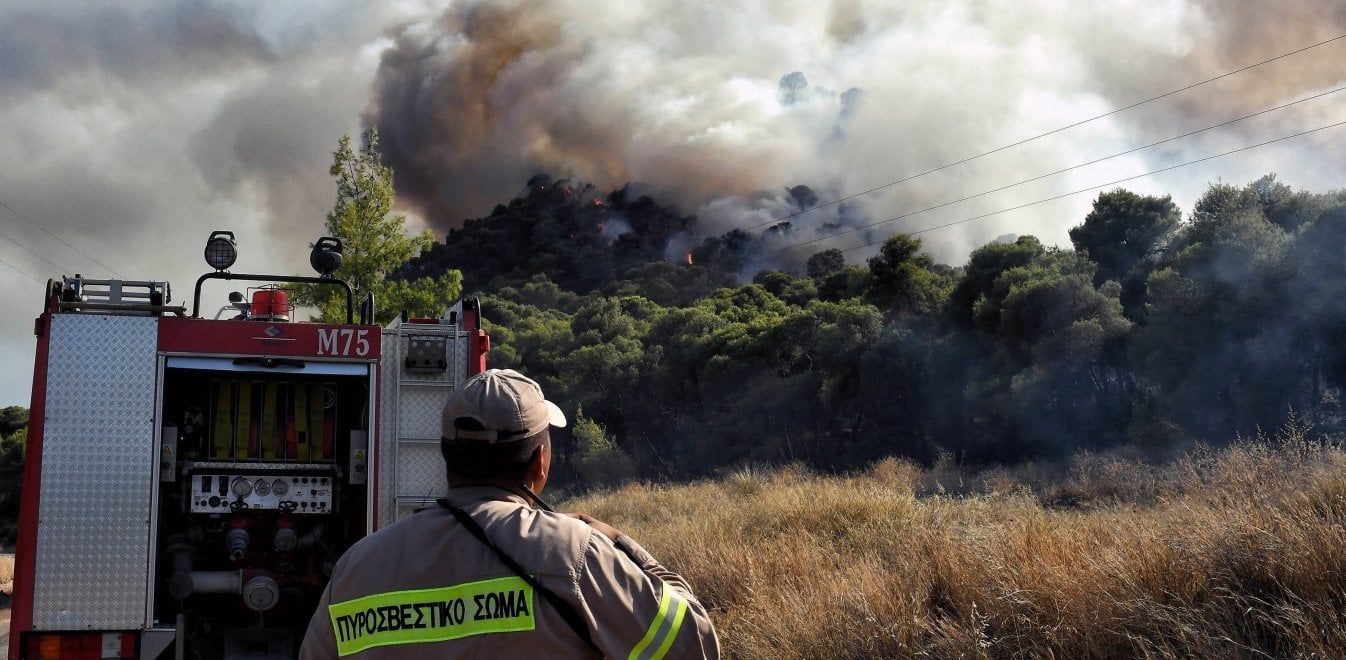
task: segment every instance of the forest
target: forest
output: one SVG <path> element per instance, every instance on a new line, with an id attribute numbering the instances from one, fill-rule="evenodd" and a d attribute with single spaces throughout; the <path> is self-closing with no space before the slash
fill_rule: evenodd
<path id="1" fill-rule="evenodd" d="M 587 487 L 642 479 L 691 479 L 747 465 L 797 464 L 809 470 L 838 473 L 863 468 L 884 457 L 979 466 L 1065 458 L 1079 452 L 1133 446 L 1156 458 L 1175 455 L 1201 443 L 1223 445 L 1293 421 L 1330 436 L 1343 431 L 1342 389 L 1346 375 L 1346 193 L 1298 191 L 1270 174 L 1246 185 L 1212 184 L 1186 215 L 1168 198 L 1118 189 L 1101 193 L 1070 234 L 1071 246 L 1051 246 L 1030 235 L 1004 237 L 973 250 L 965 264 L 935 264 L 917 237 L 893 233 L 865 263 L 852 263 L 836 248 L 809 255 L 802 272 L 750 271 L 771 232 L 800 232 L 783 221 L 758 236 L 738 229 L 694 242 L 686 254 L 669 254 L 679 238 L 695 232 L 698 220 L 632 185 L 603 194 L 590 185 L 537 174 L 522 194 L 483 217 L 468 220 L 393 274 L 407 280 L 460 271 L 466 295 L 480 296 L 492 341 L 489 366 L 517 368 L 536 379 L 576 422 L 557 438 L 558 453 Z M 803 210 L 818 202 L 811 190 L 801 185 L 788 191 Z"/>
<path id="2" fill-rule="evenodd" d="M 0 409 L 0 552 L 11 551 L 16 537 L 24 453 L 27 436 L 28 409 L 18 406 L 8 406 Z"/>

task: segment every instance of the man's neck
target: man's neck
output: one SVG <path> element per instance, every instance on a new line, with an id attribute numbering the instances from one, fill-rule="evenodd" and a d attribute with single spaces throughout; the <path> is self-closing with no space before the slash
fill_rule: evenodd
<path id="1" fill-rule="evenodd" d="M 537 503 L 534 497 L 518 484 L 509 484 L 504 482 L 494 481 L 449 481 L 449 489 L 484 487 L 502 489 L 520 497 L 536 507 Z"/>

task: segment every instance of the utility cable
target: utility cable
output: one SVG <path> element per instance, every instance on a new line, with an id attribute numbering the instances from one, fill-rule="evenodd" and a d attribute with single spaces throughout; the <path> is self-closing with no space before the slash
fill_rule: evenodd
<path id="1" fill-rule="evenodd" d="M 1135 175 L 1065 193 L 959 220 L 906 233 L 911 235 L 920 234 L 1041 204 L 1115 185 L 1210 160 L 1246 151 L 1344 125 L 1346 121 L 1342 121 L 1255 144 Z M 868 228 L 891 221 L 890 219 L 825 237 L 829 238 L 846 233 Z M 841 250 L 845 252 L 879 244 L 888 239 L 866 243 Z M 790 249 L 806 243 L 802 243 L 784 249 Z"/>
<path id="2" fill-rule="evenodd" d="M 1346 38 L 1346 33 L 1241 68 L 1176 89 L 1091 117 L 975 155 L 857 193 L 817 205 L 746 228 L 749 231 L 792 218 L 818 209 L 827 207 L 972 161 L 1107 117 L 1228 77 Z"/>
<path id="3" fill-rule="evenodd" d="M 49 236 L 83 256 L 112 274 L 118 278 L 124 279 L 119 273 L 92 256 L 53 233 L 41 225 L 29 219 L 1 200 L 0 205 L 21 219 L 45 233 Z"/>
<path id="4" fill-rule="evenodd" d="M 44 283 L 35 276 L 3 259 L 0 259 L 0 263 L 21 274 L 38 284 L 43 285 Z"/>
<path id="5" fill-rule="evenodd" d="M 855 231 L 906 218 L 1005 190 L 1115 158 L 1233 124 L 1241 121 L 1346 90 L 1346 86 L 1334 89 L 1239 117 L 1216 124 L 1117 153 L 1067 167 L 988 190 L 924 208 L 868 225 L 831 234 L 775 250 L 778 252 L 814 243 Z"/>
<path id="6" fill-rule="evenodd" d="M 58 271 L 65 271 L 66 269 L 43 256 L 14 239 L 1 233 L 0 234 L 0 238 L 10 242 L 48 264 Z"/>

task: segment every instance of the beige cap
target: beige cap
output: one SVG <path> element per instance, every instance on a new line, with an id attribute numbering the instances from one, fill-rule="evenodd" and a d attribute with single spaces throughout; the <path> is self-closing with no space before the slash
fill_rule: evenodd
<path id="1" fill-rule="evenodd" d="M 497 443 L 519 440 L 535 434 L 550 426 L 565 427 L 567 423 L 565 416 L 557 406 L 544 398 L 541 388 L 535 381 L 511 369 L 491 369 L 470 378 L 451 394 L 443 410 L 443 433 L 445 438 L 451 440 Z M 460 418 L 472 418 L 487 430 L 477 431 L 455 428 L 454 421 Z"/>

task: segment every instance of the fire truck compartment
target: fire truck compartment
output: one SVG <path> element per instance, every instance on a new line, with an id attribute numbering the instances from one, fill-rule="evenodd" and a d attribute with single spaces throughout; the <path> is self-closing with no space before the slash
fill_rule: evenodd
<path id="1" fill-rule="evenodd" d="M 191 656 L 209 658 L 251 636 L 267 640 L 262 653 L 293 654 L 335 562 L 346 548 L 369 532 L 371 506 L 365 465 L 375 362 L 326 360 L 305 356 L 166 355 L 162 362 L 160 457 L 155 532 L 157 558 L 151 593 L 151 621 L 176 626 Z"/>

